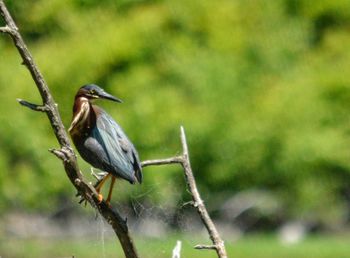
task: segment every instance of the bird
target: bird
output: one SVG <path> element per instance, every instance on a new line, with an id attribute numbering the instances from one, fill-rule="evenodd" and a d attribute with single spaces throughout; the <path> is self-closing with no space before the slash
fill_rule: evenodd
<path id="1" fill-rule="evenodd" d="M 102 187 L 108 178 L 112 178 L 106 202 L 109 206 L 111 200 L 113 187 L 116 179 L 119 178 L 127 180 L 132 184 L 138 183 L 142 184 L 142 169 L 138 153 L 134 146 L 117 122 L 105 111 L 97 105 L 93 104 L 95 100 L 100 99 L 110 100 L 115 102 L 122 103 L 120 99 L 108 93 L 97 85 L 93 84 L 85 84 L 76 92 L 73 108 L 73 115 L 71 124 L 68 130 L 75 146 L 80 155 L 87 163 L 100 170 L 106 172 L 104 177 L 95 184 L 95 188 L 98 194 L 98 200 L 102 203 L 103 197 L 100 193 Z"/>

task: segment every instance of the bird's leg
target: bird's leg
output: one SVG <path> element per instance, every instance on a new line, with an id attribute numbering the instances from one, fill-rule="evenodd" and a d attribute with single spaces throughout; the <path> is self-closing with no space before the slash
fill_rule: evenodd
<path id="1" fill-rule="evenodd" d="M 100 193 L 101 189 L 103 185 L 106 181 L 106 180 L 112 175 L 108 173 L 97 185 L 95 188 L 95 190 L 96 190 L 98 194 L 98 198 L 100 202 L 103 200 L 103 196 Z"/>
<path id="2" fill-rule="evenodd" d="M 109 206 L 110 202 L 112 195 L 113 188 L 116 178 L 117 177 L 112 176 L 111 181 L 110 187 L 108 195 L 106 202 Z"/>
<path id="3" fill-rule="evenodd" d="M 103 185 L 106 181 L 106 180 L 112 175 L 108 173 L 108 174 L 101 179 L 95 187 L 96 190 L 99 194 L 100 192 L 100 191 Z"/>

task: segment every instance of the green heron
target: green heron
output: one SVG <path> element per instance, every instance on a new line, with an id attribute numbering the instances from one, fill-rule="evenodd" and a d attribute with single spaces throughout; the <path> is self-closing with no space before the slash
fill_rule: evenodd
<path id="1" fill-rule="evenodd" d="M 106 92 L 98 86 L 93 84 L 89 84 L 81 87 L 76 94 L 73 110 L 73 117 L 69 132 L 74 143 L 78 151 L 83 159 L 94 167 L 108 173 L 103 178 L 98 181 L 95 187 L 101 202 L 103 197 L 100 193 L 101 188 L 108 178 L 111 177 L 111 184 L 106 202 L 109 203 L 111 199 L 113 186 L 116 178 L 122 178 L 133 184 L 137 182 L 141 183 L 142 179 L 141 166 L 137 151 L 120 126 L 104 110 L 97 106 L 92 104 L 93 100 L 98 99 L 105 99 L 121 103 L 121 100 Z"/>

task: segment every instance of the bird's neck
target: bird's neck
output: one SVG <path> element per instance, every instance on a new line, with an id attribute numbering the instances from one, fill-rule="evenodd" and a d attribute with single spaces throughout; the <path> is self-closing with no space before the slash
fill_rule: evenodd
<path id="1" fill-rule="evenodd" d="M 73 117 L 71 125 L 69 129 L 70 134 L 73 135 L 78 133 L 82 133 L 86 131 L 90 130 L 93 118 L 93 112 L 92 107 L 90 102 L 87 98 L 83 97 L 77 97 L 74 104 L 73 111 Z"/>

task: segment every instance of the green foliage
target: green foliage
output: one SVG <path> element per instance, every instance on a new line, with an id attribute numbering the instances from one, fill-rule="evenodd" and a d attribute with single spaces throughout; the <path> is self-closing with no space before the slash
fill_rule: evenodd
<path id="1" fill-rule="evenodd" d="M 342 220 L 347 207 L 345 193 L 349 192 L 350 160 L 349 110 L 350 106 L 350 36 L 348 32 L 350 21 L 350 4 L 347 0 L 310 2 L 305 0 L 252 1 L 183 1 L 96 1 L 90 0 L 60 1 L 18 1 L 7 1 L 29 46 L 57 101 L 65 125 L 69 126 L 74 95 L 78 87 L 93 81 L 124 100 L 126 104 L 101 103 L 122 125 L 135 143 L 143 159 L 165 157 L 175 154 L 180 149 L 178 128 L 182 123 L 187 130 L 192 162 L 196 177 L 205 195 L 223 194 L 227 196 L 248 188 L 262 188 L 271 190 L 283 199 L 287 216 L 307 218 L 312 217 L 321 222 L 332 223 Z M 28 73 L 20 63 L 20 59 L 9 39 L 2 35 L 0 41 L 2 56 L 0 63 L 0 82 L 2 86 L 0 124 L 0 167 L 2 172 L 0 178 L 1 207 L 52 208 L 63 198 L 69 198 L 73 191 L 58 161 L 45 150 L 57 145 L 48 123 L 42 115 L 20 108 L 15 99 L 19 97 L 35 102 L 40 100 Z M 145 170 L 145 184 L 140 190 L 124 186 L 128 191 L 143 192 L 154 189 L 141 197 L 158 201 L 170 199 L 176 201 L 171 195 L 183 188 L 182 174 L 173 168 L 168 171 L 152 173 L 150 169 Z M 82 163 L 83 171 L 89 171 L 88 165 Z M 127 192 L 119 195 L 121 199 L 129 197 Z M 43 195 L 46 202 L 37 202 Z"/>

